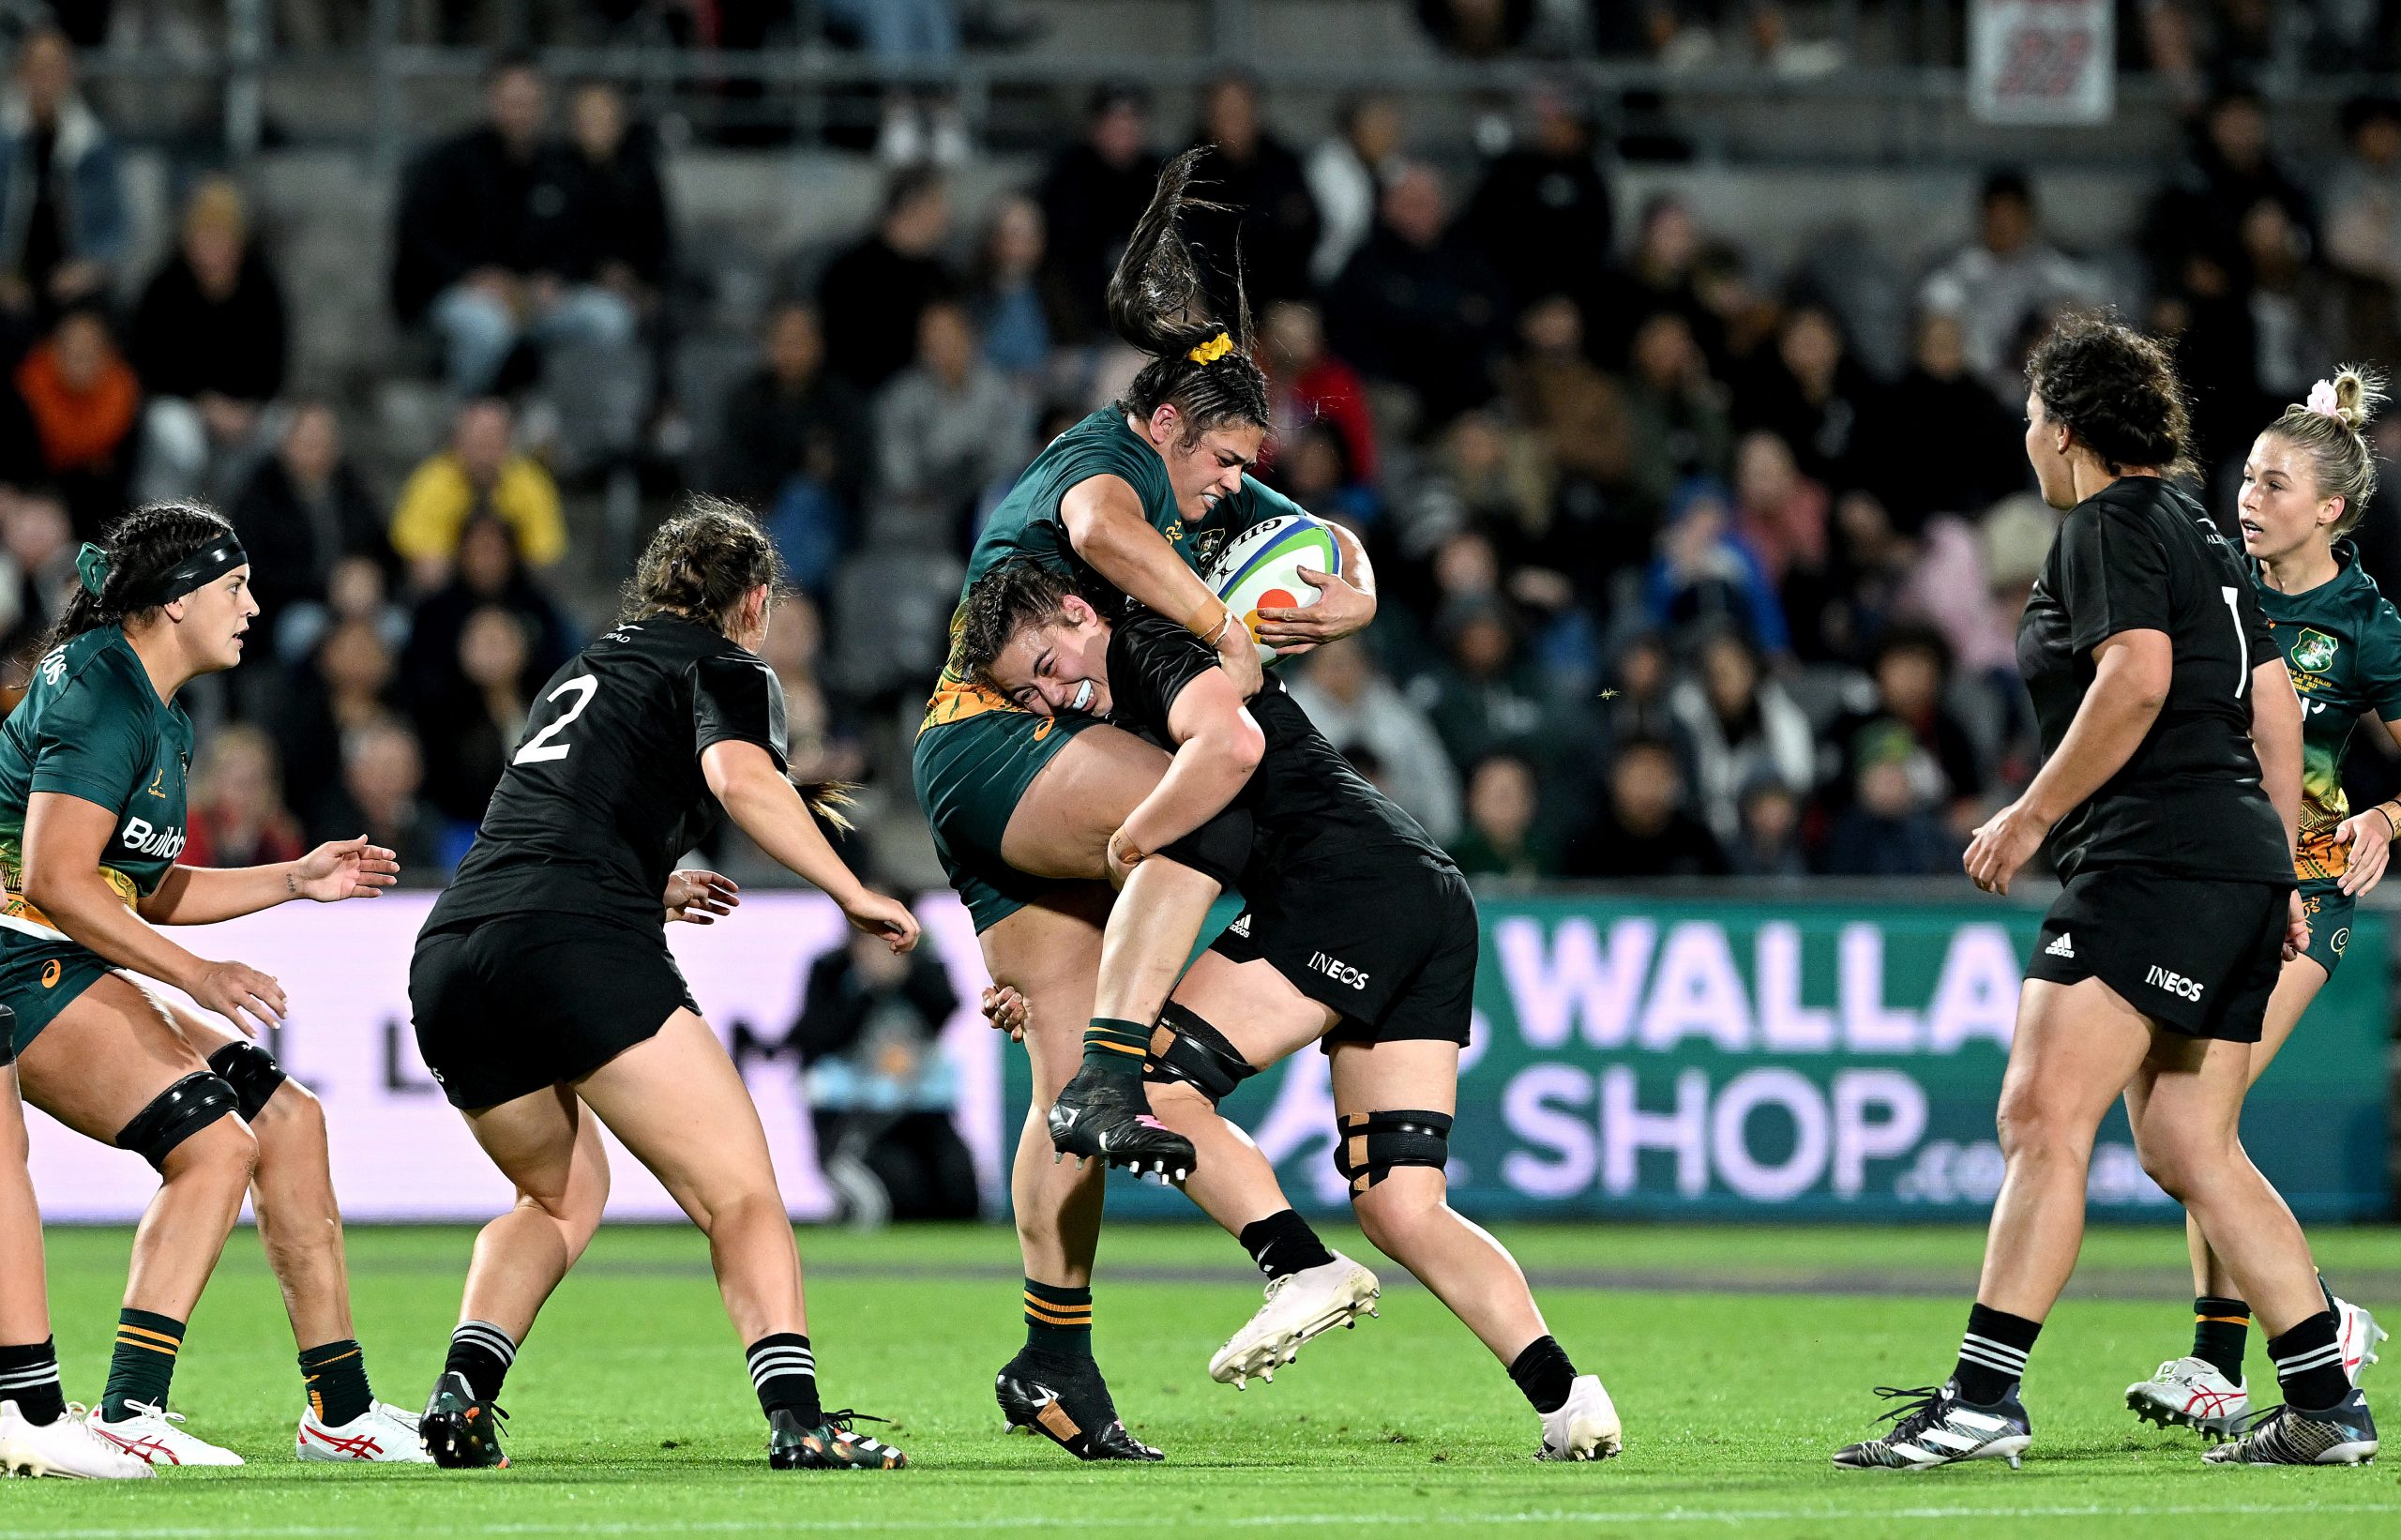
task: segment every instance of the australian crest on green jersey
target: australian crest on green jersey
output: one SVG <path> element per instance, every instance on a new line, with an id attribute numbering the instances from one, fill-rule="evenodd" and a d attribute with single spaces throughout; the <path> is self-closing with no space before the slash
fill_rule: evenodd
<path id="1" fill-rule="evenodd" d="M 2271 587 L 2255 563 L 2258 597 L 2285 657 L 2303 709 L 2303 801 L 2295 872 L 2303 882 L 2338 879 L 2348 868 L 2348 847 L 2333 843 L 2333 835 L 2350 811 L 2342 782 L 2343 762 L 2358 719 L 2365 713 L 2383 720 L 2401 718 L 2401 616 L 2360 566 L 2354 544 L 2345 540 L 2335 545 L 2336 577 L 2300 594 L 2287 594 Z"/>
<path id="2" fill-rule="evenodd" d="M 186 845 L 187 782 L 194 731 L 181 707 L 161 700 L 121 628 L 111 625 L 84 633 L 44 655 L 35 666 L 26 694 L 0 728 L 0 878 L 7 889 L 0 906 L 0 927 L 52 938 L 61 934 L 47 917 L 25 902 L 23 891 L 23 838 L 31 794 L 47 791 L 74 796 L 113 810 L 117 817 L 101 859 L 100 873 L 129 908 L 158 888 Z"/>

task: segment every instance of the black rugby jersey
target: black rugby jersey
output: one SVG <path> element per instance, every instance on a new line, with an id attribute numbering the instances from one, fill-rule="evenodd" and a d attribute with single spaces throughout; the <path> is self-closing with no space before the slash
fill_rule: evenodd
<path id="1" fill-rule="evenodd" d="M 2191 496 L 2158 477 L 2121 477 L 2068 512 L 2049 552 L 2019 626 L 2016 656 L 2036 712 L 2045 756 L 2055 753 L 2097 674 L 2092 651 L 2111 636 L 2138 628 L 2164 632 L 2172 642 L 2173 680 L 2159 715 L 2127 763 L 2083 804 L 2066 812 L 2048 837 L 2053 864 L 2063 880 L 2090 868 L 2129 864 L 2204 878 L 2291 883 L 2293 853 L 2265 790 L 2250 733 L 2253 669 L 2279 655 L 2248 573 Z"/>
<path id="2" fill-rule="evenodd" d="M 1334 862 L 1346 873 L 1430 866 L 1451 870 L 1452 860 L 1414 819 L 1358 774 L 1321 734 L 1272 671 L 1247 707 L 1264 736 L 1263 757 L 1233 806 L 1250 813 L 1256 833 L 1253 861 L 1242 885 Z M 1140 606 L 1129 606 L 1113 629 L 1108 655 L 1111 722 L 1131 728 L 1173 749 L 1168 720 L 1174 699 L 1194 678 L 1216 666 L 1216 654 L 1185 628 Z"/>
<path id="3" fill-rule="evenodd" d="M 701 839 L 722 813 L 705 783 L 699 757 L 710 745 L 730 739 L 759 744 L 784 769 L 787 734 L 780 682 L 759 657 L 703 626 L 664 615 L 617 626 L 563 666 L 540 692 L 468 854 L 427 920 L 428 930 L 457 928 L 497 915 L 533 912 L 590 916 L 658 931 L 664 925 L 663 889 L 678 857 Z"/>

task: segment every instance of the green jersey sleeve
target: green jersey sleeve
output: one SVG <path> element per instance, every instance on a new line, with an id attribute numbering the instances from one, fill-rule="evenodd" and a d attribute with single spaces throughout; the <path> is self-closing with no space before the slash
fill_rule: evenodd
<path id="1" fill-rule="evenodd" d="M 53 792 L 72 795 L 121 813 L 151 773 L 155 747 L 148 726 L 152 714 L 148 702 L 128 701 L 117 678 L 106 668 L 86 668 L 78 673 L 42 713 L 37 734 L 29 793 Z"/>
<path id="2" fill-rule="evenodd" d="M 2362 696 L 2378 720 L 2401 719 L 2401 616 L 2391 601 L 2378 598 L 2368 619 L 2362 639 Z"/>

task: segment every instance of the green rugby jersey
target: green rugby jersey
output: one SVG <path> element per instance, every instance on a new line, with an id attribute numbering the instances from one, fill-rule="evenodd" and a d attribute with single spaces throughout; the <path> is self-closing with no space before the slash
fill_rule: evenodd
<path id="1" fill-rule="evenodd" d="M 29 798 L 37 792 L 63 793 L 107 808 L 118 814 L 99 871 L 128 907 L 157 889 L 185 847 L 187 779 L 193 739 L 191 723 L 180 706 L 161 701 L 121 628 L 111 625 L 85 633 L 43 656 L 35 666 L 27 693 L 0 727 L 0 880 L 6 886 L 0 926 L 51 938 L 62 933 L 23 897 L 23 836 Z"/>
<path id="2" fill-rule="evenodd" d="M 2333 836 L 2350 811 L 2342 782 L 2343 762 L 2359 717 L 2366 712 L 2384 721 L 2401 717 L 2401 616 L 2360 566 L 2351 541 L 2335 546 L 2336 577 L 2303 593 L 2288 595 L 2269 586 L 2258 564 L 2253 564 L 2259 601 L 2272 625 L 2303 706 L 2303 792 L 2295 874 L 2303 881 L 2337 879 L 2348 869 L 2348 847 L 2333 844 Z"/>
<path id="3" fill-rule="evenodd" d="M 1061 500 L 1074 487 L 1097 476 L 1115 476 L 1131 486 L 1141 503 L 1144 517 L 1195 571 L 1204 571 L 1229 536 L 1274 517 L 1304 511 L 1288 498 L 1246 475 L 1235 498 L 1218 507 L 1207 529 L 1192 529 L 1180 516 L 1162 455 L 1127 424 L 1123 412 L 1112 404 L 1092 413 L 1055 438 L 1033 460 L 983 525 L 971 555 L 959 600 L 988 572 L 1009 560 L 1029 557 L 1061 570 L 1081 567 L 1061 518 Z M 954 667 L 947 667 L 920 729 L 1005 706 L 993 693 L 975 687 Z"/>

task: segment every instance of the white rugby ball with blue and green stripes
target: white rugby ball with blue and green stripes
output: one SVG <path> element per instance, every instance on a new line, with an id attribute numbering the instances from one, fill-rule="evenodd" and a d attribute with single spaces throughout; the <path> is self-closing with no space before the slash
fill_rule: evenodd
<path id="1" fill-rule="evenodd" d="M 1299 576 L 1301 567 L 1337 577 L 1341 571 L 1341 550 L 1331 525 L 1306 513 L 1273 517 L 1233 536 L 1203 578 L 1257 642 L 1260 609 L 1265 608 L 1306 608 L 1319 601 L 1321 591 Z M 1272 666 L 1283 660 L 1271 647 L 1258 646 L 1262 664 Z"/>

